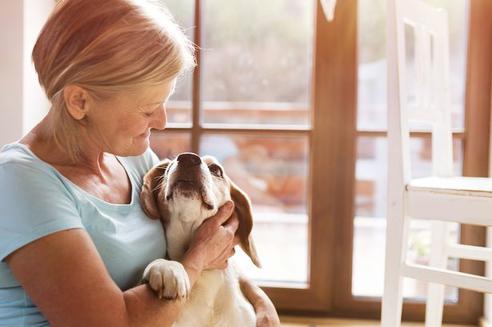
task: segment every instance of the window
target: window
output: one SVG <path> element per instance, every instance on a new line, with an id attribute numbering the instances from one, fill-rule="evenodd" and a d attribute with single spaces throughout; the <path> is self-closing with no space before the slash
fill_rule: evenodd
<path id="1" fill-rule="evenodd" d="M 242 268 L 260 282 L 280 310 L 308 311 L 364 318 L 379 318 L 384 266 L 384 237 L 386 205 L 386 146 L 385 0 L 338 0 L 334 22 L 327 22 L 317 1 L 281 0 L 162 0 L 199 47 L 197 69 L 179 80 L 176 92 L 168 104 L 169 125 L 165 131 L 152 133 L 152 146 L 160 157 L 171 157 L 184 150 L 215 155 L 223 164 L 228 174 L 252 198 L 255 220 L 254 237 L 264 268 L 258 271 L 238 250 Z M 456 173 L 464 172 L 467 155 L 465 125 L 465 87 L 469 0 L 442 1 L 427 0 L 450 11 L 452 75 Z M 448 304 L 446 320 L 457 322 L 471 321 L 479 316 L 462 305 L 467 294 L 449 288 L 447 295 Z M 428 173 L 430 140 L 428 131 L 422 130 L 412 136 L 415 174 Z M 421 319 L 424 307 L 419 301 L 425 294 L 422 284 L 408 284 L 405 293 L 409 300 L 404 311 L 409 319 Z M 425 262 L 428 227 L 418 223 L 413 226 L 412 245 L 414 260 Z M 455 226 L 453 238 L 470 239 L 468 229 Z M 456 268 L 464 263 L 451 261 L 450 265 Z"/>
<path id="2" fill-rule="evenodd" d="M 307 197 L 309 185 L 310 164 L 311 86 L 315 3 L 311 1 L 279 0 L 266 2 L 238 0 L 197 2 L 180 0 L 164 2 L 199 46 L 199 65 L 194 74 L 185 76 L 178 82 L 176 93 L 168 104 L 169 128 L 163 133 L 154 133 L 151 144 L 160 157 L 172 156 L 184 150 L 213 155 L 219 159 L 234 182 L 247 192 L 254 204 L 255 222 L 254 237 L 263 265 L 261 270 L 254 267 L 242 253 L 238 254 L 243 269 L 251 276 L 263 281 L 301 285 L 308 284 L 308 216 Z M 195 22 L 196 14 L 200 19 Z"/>

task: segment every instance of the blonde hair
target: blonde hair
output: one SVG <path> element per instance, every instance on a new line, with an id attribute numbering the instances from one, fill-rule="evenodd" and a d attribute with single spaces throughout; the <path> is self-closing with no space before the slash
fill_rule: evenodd
<path id="1" fill-rule="evenodd" d="M 32 57 L 39 81 L 51 103 L 54 116 L 53 136 L 56 143 L 67 152 L 72 160 L 77 160 L 81 149 L 77 142 L 77 133 L 81 124 L 70 116 L 66 107 L 63 92 L 65 86 L 73 84 L 83 88 L 96 98 L 103 99 L 120 92 L 146 86 L 160 84 L 176 77 L 185 70 L 195 65 L 193 46 L 165 8 L 153 2 L 141 0 L 61 0 L 58 4 L 41 31 L 33 50 Z"/>

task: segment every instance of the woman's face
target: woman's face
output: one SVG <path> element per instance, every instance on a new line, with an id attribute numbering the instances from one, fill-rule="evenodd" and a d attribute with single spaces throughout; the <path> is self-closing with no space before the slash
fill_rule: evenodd
<path id="1" fill-rule="evenodd" d="M 87 115 L 87 129 L 93 142 L 99 145 L 107 152 L 121 156 L 133 156 L 142 154 L 149 147 L 150 129 L 164 129 L 166 125 L 166 110 L 165 105 L 169 97 L 174 91 L 175 84 L 175 80 L 155 86 L 151 86 L 130 92 L 123 92 L 107 100 L 93 102 L 92 106 L 94 110 L 90 110 L 90 114 Z"/>

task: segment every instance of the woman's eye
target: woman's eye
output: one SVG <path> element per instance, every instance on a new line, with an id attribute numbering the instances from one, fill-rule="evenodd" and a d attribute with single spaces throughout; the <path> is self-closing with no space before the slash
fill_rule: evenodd
<path id="1" fill-rule="evenodd" d="M 223 177 L 222 169 L 218 166 L 219 165 L 213 164 L 209 166 L 209 169 L 212 174 L 218 177 Z"/>
<path id="2" fill-rule="evenodd" d="M 158 104 L 160 105 L 154 107 L 148 106 L 150 107 L 144 108 L 142 110 L 142 114 L 146 117 L 151 117 L 156 111 L 157 110 L 162 106 L 162 104 Z"/>

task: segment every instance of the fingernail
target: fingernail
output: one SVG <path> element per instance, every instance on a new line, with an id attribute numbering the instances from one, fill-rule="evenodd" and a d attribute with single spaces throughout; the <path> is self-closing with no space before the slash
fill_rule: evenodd
<path id="1" fill-rule="evenodd" d="M 234 204 L 232 201 L 228 201 L 225 205 L 227 207 L 225 208 L 229 210 L 233 208 Z"/>

